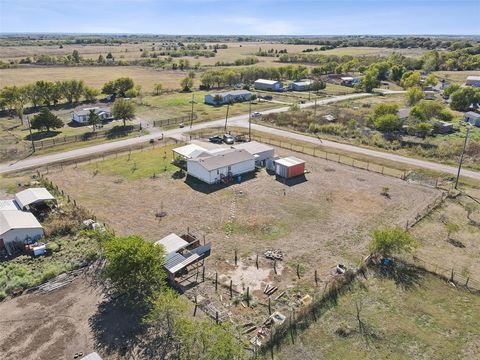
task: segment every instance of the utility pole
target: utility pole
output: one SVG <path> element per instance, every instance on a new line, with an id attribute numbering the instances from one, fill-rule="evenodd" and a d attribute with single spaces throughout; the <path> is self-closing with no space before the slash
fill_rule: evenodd
<path id="1" fill-rule="evenodd" d="M 191 107 L 190 124 L 190 129 L 192 128 L 193 124 L 194 111 L 195 95 L 196 94 L 192 93 Z"/>
<path id="2" fill-rule="evenodd" d="M 227 109 L 225 121 L 224 130 L 225 134 L 227 131 L 227 124 L 229 111 L 230 103 L 230 101 L 227 105 Z"/>
<path id="3" fill-rule="evenodd" d="M 249 141 L 251 141 L 251 108 L 252 102 L 250 99 L 249 106 Z"/>
<path id="4" fill-rule="evenodd" d="M 36 150 L 34 142 L 32 133 L 31 124 L 28 116 L 26 116 L 27 121 L 29 129 L 30 137 L 31 140 L 33 153 L 35 153 Z"/>
<path id="5" fill-rule="evenodd" d="M 465 140 L 463 148 L 460 159 L 457 175 L 455 184 L 455 188 L 456 190 L 458 185 L 461 169 L 463 162 L 465 150 L 469 140 L 471 128 L 472 127 L 468 126 L 467 129 Z"/>
<path id="6" fill-rule="evenodd" d="M 317 99 L 315 99 L 314 104 L 314 118 L 316 118 L 317 103 Z"/>

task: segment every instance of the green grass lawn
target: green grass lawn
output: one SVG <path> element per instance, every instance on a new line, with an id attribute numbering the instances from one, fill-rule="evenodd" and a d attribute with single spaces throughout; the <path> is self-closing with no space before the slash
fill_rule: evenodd
<path id="1" fill-rule="evenodd" d="M 158 176 L 166 173 L 170 175 L 179 169 L 171 163 L 172 157 L 172 149 L 179 145 L 166 145 L 168 146 L 134 152 L 109 159 L 92 163 L 84 166 L 86 169 L 90 170 L 96 174 L 115 176 L 119 176 L 128 180 L 134 180 L 152 177 L 153 175 Z"/>
<path id="2" fill-rule="evenodd" d="M 297 337 L 294 344 L 284 345 L 276 356 L 277 359 L 289 359 L 302 357 L 306 359 L 461 359 L 472 359 L 477 357 L 480 344 L 480 332 L 478 325 L 480 318 L 480 297 L 463 290 L 458 290 L 431 275 L 419 278 L 417 286 L 407 290 L 397 287 L 393 281 L 370 276 L 368 280 L 362 281 L 361 286 L 356 285 L 353 290 L 339 298 L 338 304 L 321 315 L 320 319 Z M 360 309 L 360 318 L 366 329 L 363 336 L 359 330 L 356 307 L 357 303 Z"/>

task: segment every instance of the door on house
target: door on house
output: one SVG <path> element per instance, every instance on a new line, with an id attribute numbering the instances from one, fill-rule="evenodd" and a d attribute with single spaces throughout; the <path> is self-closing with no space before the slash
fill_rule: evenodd
<path id="1" fill-rule="evenodd" d="M 4 241 L 1 237 L 0 239 L 0 249 L 6 248 L 5 247 Z"/>

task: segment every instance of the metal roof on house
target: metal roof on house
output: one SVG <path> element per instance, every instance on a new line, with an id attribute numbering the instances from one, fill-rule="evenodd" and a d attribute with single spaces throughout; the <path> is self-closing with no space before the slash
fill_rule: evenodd
<path id="1" fill-rule="evenodd" d="M 259 79 L 254 82 L 256 83 L 260 83 L 268 85 L 273 85 L 277 83 L 279 83 L 279 81 L 273 80 L 263 79 Z"/>
<path id="2" fill-rule="evenodd" d="M 230 91 L 226 91 L 217 93 L 214 93 L 208 94 L 214 97 L 218 95 L 224 97 L 229 95 L 236 96 L 248 95 L 252 95 L 252 93 L 250 91 L 246 90 L 234 90 Z"/>
<path id="3" fill-rule="evenodd" d="M 467 80 L 480 81 L 480 76 L 476 76 L 470 75 L 472 76 L 467 76 Z"/>
<path id="4" fill-rule="evenodd" d="M 247 142 L 232 146 L 234 147 L 232 148 L 244 150 L 253 155 L 263 152 L 270 151 L 274 150 L 273 147 L 267 145 L 256 141 L 249 141 L 251 142 Z"/>
<path id="5" fill-rule="evenodd" d="M 480 119 L 480 114 L 472 111 L 471 111 L 464 113 L 464 116 L 468 116 L 470 118 Z"/>
<path id="6" fill-rule="evenodd" d="M 20 210 L 17 204 L 14 200 L 0 200 L 0 211 L 4 211 L 9 210 L 11 211 Z"/>
<path id="7" fill-rule="evenodd" d="M 196 162 L 198 163 L 207 170 L 210 171 L 218 169 L 240 163 L 246 161 L 255 159 L 249 152 L 239 149 L 228 149 L 210 156 L 204 157 L 200 157 L 195 159 L 191 159 L 188 161 Z"/>
<path id="8" fill-rule="evenodd" d="M 189 243 L 185 240 L 179 236 L 173 233 L 172 233 L 161 239 L 155 242 L 155 245 L 163 245 L 166 255 L 168 255 L 175 252 L 188 246 Z"/>
<path id="9" fill-rule="evenodd" d="M 312 81 L 308 80 L 303 80 L 305 81 L 296 81 L 292 83 L 296 85 L 299 86 L 307 86 L 312 84 Z"/>
<path id="10" fill-rule="evenodd" d="M 293 156 L 289 156 L 291 157 L 280 158 L 282 159 L 275 160 L 275 163 L 288 167 L 306 163 L 305 162 L 305 161 L 300 159 Z"/>
<path id="11" fill-rule="evenodd" d="M 35 203 L 40 202 L 51 200 L 55 200 L 55 198 L 50 194 L 46 188 L 31 188 L 24 190 L 15 194 L 15 200 L 22 210 L 27 206 Z"/>
<path id="12" fill-rule="evenodd" d="M 175 147 L 172 151 L 186 158 L 192 158 L 196 157 L 202 153 L 204 152 L 208 153 L 208 150 L 196 144 L 189 144 L 187 145 L 176 148 Z"/>
<path id="13" fill-rule="evenodd" d="M 96 115 L 97 114 L 104 113 L 111 113 L 110 108 L 106 107 L 102 108 L 95 107 L 97 108 L 85 108 L 81 110 L 74 111 L 75 114 L 79 116 L 81 116 L 88 115 L 90 112 L 90 110 L 95 110 Z"/>
<path id="14" fill-rule="evenodd" d="M 183 269 L 189 265 L 193 263 L 201 257 L 199 255 L 194 253 L 187 257 L 185 258 L 184 256 L 184 260 L 180 262 L 175 265 L 168 268 L 167 267 L 168 271 L 174 274 L 179 271 Z"/>
<path id="15" fill-rule="evenodd" d="M 5 211 L 0 211 L 0 235 L 4 234 L 9 231 L 13 229 L 29 229 L 33 228 L 38 229 L 42 229 L 42 225 L 38 221 L 32 213 L 18 210 L 16 211 L 7 210 Z"/>

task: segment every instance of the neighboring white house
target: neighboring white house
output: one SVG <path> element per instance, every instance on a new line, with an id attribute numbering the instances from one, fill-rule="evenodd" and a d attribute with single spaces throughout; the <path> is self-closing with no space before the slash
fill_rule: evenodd
<path id="1" fill-rule="evenodd" d="M 280 81 L 261 79 L 259 79 L 254 82 L 254 85 L 255 89 L 259 90 L 274 91 L 282 91 L 283 87 L 282 83 Z"/>
<path id="2" fill-rule="evenodd" d="M 303 81 L 298 81 L 292 82 L 289 86 L 290 89 L 294 91 L 306 91 L 310 90 L 312 83 L 313 82 L 309 80 L 305 80 Z"/>
<path id="3" fill-rule="evenodd" d="M 203 156 L 187 160 L 187 173 L 191 176 L 196 178 L 208 184 L 214 184 L 223 181 L 229 177 L 251 172 L 255 170 L 255 157 L 245 150 L 233 149 L 227 149 L 208 156 Z"/>
<path id="4" fill-rule="evenodd" d="M 33 243 L 44 235 L 43 229 L 41 225 L 32 213 L 15 210 L 5 210 L 0 212 L 0 249 L 5 248 L 8 254 L 12 255 L 15 249 L 15 245 L 20 246 L 26 243 Z"/>
<path id="5" fill-rule="evenodd" d="M 258 165 L 265 166 L 265 161 L 274 157 L 274 148 L 265 144 L 255 141 L 246 142 L 234 145 L 233 148 L 246 151 L 250 154 L 255 157 L 255 163 Z"/>
<path id="6" fill-rule="evenodd" d="M 247 101 L 251 99 L 253 94 L 247 90 L 232 90 L 234 91 L 229 91 L 217 93 L 207 94 L 204 98 L 204 103 L 212 105 L 220 105 L 232 102 L 240 102 Z"/>
<path id="7" fill-rule="evenodd" d="M 360 79 L 357 77 L 342 77 L 340 78 L 341 82 L 341 85 L 348 86 L 353 86 L 359 83 L 360 83 Z"/>
<path id="8" fill-rule="evenodd" d="M 11 210 L 15 211 L 16 210 L 20 210 L 20 209 L 15 200 L 0 200 L 0 211 Z"/>
<path id="9" fill-rule="evenodd" d="M 480 87 L 480 76 L 468 76 L 466 80 L 466 85 L 476 87 Z"/>
<path id="10" fill-rule="evenodd" d="M 24 210 L 29 207 L 33 205 L 37 205 L 49 201 L 54 201 L 55 197 L 48 192 L 47 188 L 30 188 L 19 192 L 15 194 L 14 199 L 20 209 Z"/>
<path id="11" fill-rule="evenodd" d="M 475 126 L 480 127 L 480 114 L 472 111 L 471 111 L 464 113 L 464 119 L 463 117 L 464 122 L 467 122 Z"/>
<path id="12" fill-rule="evenodd" d="M 95 113 L 99 116 L 102 121 L 105 120 L 109 120 L 113 119 L 113 116 L 110 109 L 107 107 L 102 108 L 98 107 L 94 107 L 90 108 L 86 108 L 72 112 L 72 121 L 73 121 L 80 124 L 88 124 L 88 120 L 90 112 L 90 110 L 95 110 Z"/>

